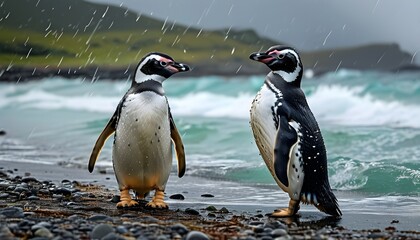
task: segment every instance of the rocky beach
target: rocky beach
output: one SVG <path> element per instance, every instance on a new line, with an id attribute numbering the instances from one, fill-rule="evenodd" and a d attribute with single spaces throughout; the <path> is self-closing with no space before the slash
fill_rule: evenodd
<path id="1" fill-rule="evenodd" d="M 414 229 L 416 225 L 412 222 L 413 230 L 399 230 L 401 224 L 415 221 L 415 218 L 401 218 L 389 220 L 387 216 L 369 217 L 363 216 L 363 222 L 355 215 L 344 213 L 343 219 L 337 219 L 318 213 L 303 211 L 300 217 L 280 219 L 269 217 L 270 210 L 257 203 L 253 206 L 229 205 L 224 206 L 222 201 L 212 206 L 211 199 L 217 198 L 217 189 L 210 191 L 193 184 L 181 186 L 176 182 L 169 185 L 166 198 L 170 206 L 168 210 L 156 210 L 145 208 L 145 202 L 140 202 L 140 206 L 127 209 L 117 209 L 115 205 L 119 198 L 112 175 L 101 173 L 88 174 L 84 169 L 71 169 L 60 166 L 29 163 L 21 163 L 3 162 L 0 168 L 0 239 L 199 239 L 362 239 L 420 239 L 420 231 Z M 189 177 L 188 181 L 194 180 Z"/>

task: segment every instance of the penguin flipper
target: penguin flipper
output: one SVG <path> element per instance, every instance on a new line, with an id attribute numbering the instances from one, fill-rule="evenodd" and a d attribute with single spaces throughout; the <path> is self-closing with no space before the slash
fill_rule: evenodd
<path id="1" fill-rule="evenodd" d="M 99 136 L 92 151 L 89 161 L 88 168 L 89 172 L 92 172 L 97 159 L 107 139 L 116 131 L 117 115 L 117 111 L 116 111 L 107 124 Z"/>
<path id="2" fill-rule="evenodd" d="M 298 139 L 297 133 L 295 129 L 291 126 L 288 120 L 285 116 L 279 115 L 279 127 L 277 131 L 277 134 L 275 142 L 274 151 L 274 168 L 276 176 L 284 186 L 288 187 L 289 185 L 287 173 L 287 167 L 291 156 L 290 155 L 294 145 L 297 143 Z"/>
<path id="3" fill-rule="evenodd" d="M 174 121 L 170 112 L 169 110 L 169 117 L 171 134 L 171 138 L 174 144 L 178 166 L 178 177 L 180 177 L 181 178 L 184 174 L 186 169 L 185 154 L 183 143 L 180 135 L 177 129 Z"/>

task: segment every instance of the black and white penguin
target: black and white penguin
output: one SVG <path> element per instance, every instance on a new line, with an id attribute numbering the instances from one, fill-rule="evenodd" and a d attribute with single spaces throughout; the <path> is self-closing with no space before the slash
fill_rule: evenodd
<path id="1" fill-rule="evenodd" d="M 183 177 L 185 170 L 185 154 L 181 137 L 176 127 L 161 83 L 175 73 L 189 71 L 189 67 L 184 64 L 175 62 L 170 56 L 160 53 L 148 53 L 140 62 L 136 68 L 131 87 L 124 96 L 118 105 L 115 112 L 98 138 L 91 154 L 88 166 L 88 170 L 92 172 L 96 161 L 106 140 L 115 132 L 112 155 L 113 166 L 121 194 L 120 201 L 116 207 L 130 207 L 139 203 L 130 197 L 129 189 L 134 190 L 138 199 L 142 199 L 149 191 L 156 190 L 153 199 L 146 205 L 153 208 L 167 208 L 168 206 L 164 201 L 164 190 L 170 174 L 172 163 L 172 141 L 174 146 L 178 163 L 178 176 Z"/>
<path id="2" fill-rule="evenodd" d="M 271 47 L 265 52 L 251 54 L 250 59 L 261 62 L 267 65 L 272 70 L 266 77 L 264 84 L 253 101 L 250 113 L 251 117 L 250 123 L 257 146 L 269 170 L 276 182 L 282 190 L 289 194 L 290 200 L 288 208 L 275 210 L 272 216 L 277 217 L 286 217 L 295 215 L 299 209 L 300 202 L 314 205 L 320 210 L 331 215 L 338 216 L 342 215 L 335 196 L 332 191 L 328 180 L 326 148 L 318 125 L 307 103 L 304 93 L 300 87 L 303 70 L 303 66 L 299 55 L 293 48 L 279 45 Z"/>

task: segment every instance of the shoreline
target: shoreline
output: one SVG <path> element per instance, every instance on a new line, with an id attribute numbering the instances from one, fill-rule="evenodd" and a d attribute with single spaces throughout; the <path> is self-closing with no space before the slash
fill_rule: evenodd
<path id="1" fill-rule="evenodd" d="M 102 79 L 115 80 L 131 78 L 132 73 L 134 73 L 134 67 L 118 68 L 120 67 L 103 67 L 95 66 L 82 68 L 74 67 L 65 67 L 57 68 L 51 67 L 47 69 L 45 68 L 15 66 L 9 67 L 0 66 L 0 82 L 20 82 L 35 81 L 43 78 L 54 77 L 61 77 L 69 79 L 80 78 L 91 79 L 91 81 L 96 81 Z M 209 67 L 197 65 L 192 68 L 192 71 L 186 72 L 182 74 L 183 77 L 216 76 L 233 77 L 238 76 L 261 75 L 266 75 L 268 70 L 261 66 L 247 65 L 241 64 L 233 66 L 235 67 L 215 64 Z M 371 69 L 375 71 L 392 73 L 409 72 L 420 72 L 420 66 L 412 64 L 413 65 L 406 65 L 393 69 L 384 70 L 376 69 Z M 312 72 L 310 74 L 314 77 L 323 75 L 332 71 L 327 69 L 308 69 Z M 368 71 L 365 69 L 351 69 L 349 70 L 364 71 Z"/>
<path id="2" fill-rule="evenodd" d="M 191 226 L 217 239 L 220 237 L 200 227 L 202 225 L 207 225 L 223 224 L 231 226 L 231 220 L 239 221 L 242 225 L 237 235 L 255 228 L 255 221 L 266 224 L 274 221 L 278 221 L 288 226 L 291 237 L 294 230 L 297 235 L 302 235 L 302 229 L 310 229 L 314 231 L 350 232 L 356 234 L 382 234 L 387 237 L 391 233 L 406 234 L 417 234 L 416 237 L 420 237 L 418 221 L 420 217 L 416 216 L 391 215 L 375 213 L 361 213 L 356 210 L 343 209 L 343 217 L 339 219 L 330 217 L 311 207 L 302 206 L 299 218 L 274 219 L 267 216 L 273 209 L 286 202 L 279 200 L 277 204 L 264 202 L 251 204 L 240 200 L 236 201 L 228 198 L 237 196 L 242 193 L 237 193 L 239 183 L 219 181 L 213 181 L 188 175 L 180 179 L 171 174 L 167 187 L 165 198 L 169 205 L 169 210 L 158 211 L 145 209 L 141 207 L 133 210 L 119 210 L 115 207 L 115 203 L 110 203 L 113 196 L 118 195 L 117 184 L 113 174 L 102 174 L 95 170 L 91 175 L 86 169 L 67 168 L 56 165 L 46 165 L 33 163 L 13 162 L 1 161 L 0 171 L 7 173 L 12 179 L 17 176 L 34 178 L 40 181 L 54 182 L 57 186 L 64 182 L 70 182 L 75 181 L 84 186 L 90 186 L 83 189 L 94 198 L 76 203 L 84 206 L 79 209 L 89 209 L 93 206 L 101 205 L 99 209 L 83 212 L 89 216 L 101 214 L 117 217 L 126 213 L 137 215 L 141 217 L 155 217 L 162 221 L 161 225 L 171 224 L 175 221 Z M 77 214 L 70 209 L 61 201 L 52 201 L 45 208 Z M 13 202 L 0 198 L 0 206 L 4 207 L 16 204 L 31 203 L 31 201 L 24 200 Z M 186 200 L 175 200 L 168 197 L 177 194 L 182 194 Z M 205 210 L 212 206 L 219 210 L 226 209 L 227 213 L 214 212 Z M 204 193 L 214 197 L 203 197 Z M 225 236 L 232 237 L 231 233 Z M 246 191 L 242 195 L 246 196 Z M 228 196 L 230 192 L 232 196 Z"/>

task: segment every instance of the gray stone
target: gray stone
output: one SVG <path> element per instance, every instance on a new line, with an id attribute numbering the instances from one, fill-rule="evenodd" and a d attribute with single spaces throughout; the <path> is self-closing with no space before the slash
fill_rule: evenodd
<path id="1" fill-rule="evenodd" d="M 40 198 L 36 196 L 30 196 L 26 199 L 29 200 L 33 201 L 36 200 L 40 200 Z"/>
<path id="2" fill-rule="evenodd" d="M 271 232 L 271 234 L 274 238 L 283 236 L 287 235 L 287 231 L 283 229 L 279 229 L 281 228 L 277 229 L 276 229 Z"/>
<path id="3" fill-rule="evenodd" d="M 122 226 L 117 226 L 116 231 L 118 231 L 116 232 L 120 234 L 124 234 L 128 233 L 128 231 L 126 227 Z"/>
<path id="4" fill-rule="evenodd" d="M 7 193 L 1 193 L 0 195 L 0 199 L 7 199 L 10 195 Z"/>
<path id="5" fill-rule="evenodd" d="M 209 237 L 205 234 L 201 232 L 197 231 L 192 231 L 188 233 L 186 237 L 186 240 L 209 240 Z"/>
<path id="6" fill-rule="evenodd" d="M 31 227 L 31 230 L 34 231 L 35 231 L 41 228 L 50 228 L 52 226 L 51 223 L 47 222 L 40 222 L 36 224 Z"/>
<path id="7" fill-rule="evenodd" d="M 199 215 L 199 212 L 197 210 L 189 208 L 187 208 L 186 207 L 185 212 L 192 215 Z"/>
<path id="8" fill-rule="evenodd" d="M 1 226 L 0 227 L 0 239 L 14 239 L 14 235 L 13 234 L 10 230 L 9 228 L 4 225 L 3 225 Z"/>
<path id="9" fill-rule="evenodd" d="M 180 223 L 178 223 L 176 224 L 172 226 L 171 225 L 171 229 L 181 235 L 183 235 L 189 232 L 189 229 L 184 225 Z"/>
<path id="10" fill-rule="evenodd" d="M 18 207 L 9 207 L 0 210 L 0 215 L 3 215 L 7 217 L 8 218 L 23 218 L 24 216 L 23 209 Z"/>
<path id="11" fill-rule="evenodd" d="M 91 239 L 101 239 L 107 235 L 113 232 L 114 232 L 114 230 L 110 225 L 106 224 L 97 224 L 99 225 L 95 226 L 90 235 L 91 237 Z"/>
<path id="12" fill-rule="evenodd" d="M 89 220 L 94 221 L 111 221 L 112 219 L 112 218 L 106 215 L 105 215 L 97 214 L 99 215 L 94 215 L 88 218 Z"/>
<path id="13" fill-rule="evenodd" d="M 36 237 L 40 237 L 51 238 L 54 236 L 47 228 L 43 227 L 42 227 L 38 229 L 34 232 L 34 236 Z"/>
<path id="14" fill-rule="evenodd" d="M 126 239 L 121 236 L 113 232 L 112 232 L 110 233 L 109 233 L 105 236 L 102 238 L 100 239 L 103 240 L 124 240 Z"/>

